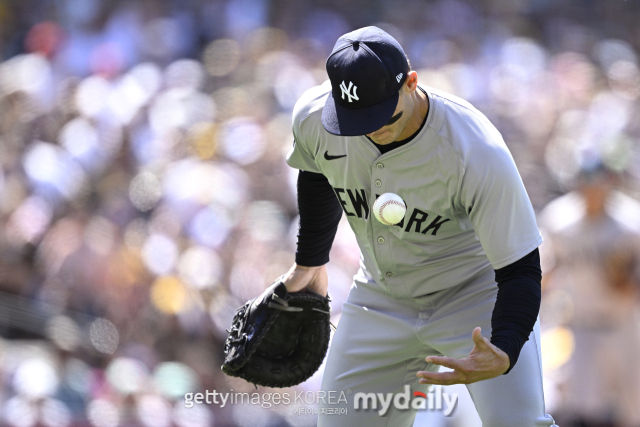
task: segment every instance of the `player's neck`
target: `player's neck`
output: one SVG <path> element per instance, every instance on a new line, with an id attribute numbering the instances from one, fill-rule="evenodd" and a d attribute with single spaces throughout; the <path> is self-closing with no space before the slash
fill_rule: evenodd
<path id="1" fill-rule="evenodd" d="M 397 141 L 401 141 L 410 137 L 420 129 L 429 109 L 429 102 L 427 97 L 423 91 L 418 88 L 413 93 L 413 99 L 414 105 L 413 112 L 411 117 L 400 134 L 396 139 Z"/>

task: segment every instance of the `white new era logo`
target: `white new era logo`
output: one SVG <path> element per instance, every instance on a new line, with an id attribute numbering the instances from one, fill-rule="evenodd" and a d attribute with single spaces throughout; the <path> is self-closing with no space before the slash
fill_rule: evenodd
<path id="1" fill-rule="evenodd" d="M 354 83 L 350 82 L 348 88 L 346 86 L 345 82 L 343 81 L 340 86 L 342 93 L 342 99 L 345 99 L 345 94 L 348 98 L 348 102 L 352 103 L 352 99 L 359 100 L 358 96 L 356 95 L 356 91 L 357 87 L 352 84 Z M 353 86 L 353 94 L 350 93 Z"/>
<path id="2" fill-rule="evenodd" d="M 403 76 L 403 73 L 401 73 L 397 75 L 396 78 L 397 82 L 399 83 Z"/>

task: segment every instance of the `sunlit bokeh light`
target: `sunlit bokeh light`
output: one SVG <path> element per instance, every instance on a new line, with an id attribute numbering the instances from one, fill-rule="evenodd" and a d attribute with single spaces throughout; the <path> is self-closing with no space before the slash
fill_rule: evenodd
<path id="1" fill-rule="evenodd" d="M 135 118 L 139 111 L 148 101 L 157 88 L 148 88 L 134 75 L 130 73 L 119 79 L 115 82 L 107 100 L 107 106 L 110 114 L 121 124 L 128 124 Z"/>
<path id="2" fill-rule="evenodd" d="M 93 216 L 85 228 L 84 240 L 87 246 L 99 255 L 107 255 L 112 251 L 118 230 L 115 224 L 103 217 L 99 216 Z"/>
<path id="3" fill-rule="evenodd" d="M 129 249 L 138 250 L 142 248 L 144 244 L 148 237 L 147 221 L 141 218 L 137 218 L 130 222 L 126 227 L 124 233 L 124 240 L 126 245 Z"/>
<path id="4" fill-rule="evenodd" d="M 174 163 L 169 167 L 164 176 L 163 189 L 168 199 L 177 204 L 188 202 L 194 202 L 200 204 L 205 204 L 209 202 L 211 198 L 211 186 L 215 179 L 215 166 L 201 162 L 194 161 L 193 159 L 187 159 Z"/>
<path id="5" fill-rule="evenodd" d="M 172 239 L 176 240 L 180 238 L 182 228 L 181 219 L 178 214 L 178 213 L 166 206 L 161 206 L 153 210 L 153 215 L 148 224 L 149 233 L 154 233 L 166 236 Z"/>
<path id="6" fill-rule="evenodd" d="M 491 71 L 489 81 L 489 86 L 491 93 L 497 102 L 497 106 L 500 107 L 500 112 L 507 116 L 516 116 L 523 113 L 526 105 L 527 97 L 527 86 L 528 72 L 521 66 L 513 64 L 504 64 L 496 67 Z"/>
<path id="7" fill-rule="evenodd" d="M 137 416 L 144 426 L 149 427 L 169 427 L 171 424 L 171 407 L 168 402 L 167 402 L 159 396 L 153 395 L 144 395 L 138 400 L 137 407 Z"/>
<path id="8" fill-rule="evenodd" d="M 587 141 L 595 146 L 599 146 L 604 142 L 598 141 L 598 137 L 614 135 L 622 131 L 627 124 L 631 116 L 631 106 L 629 102 L 609 92 L 603 92 L 595 96 L 590 107 L 588 129 L 590 133 L 584 136 Z"/>
<path id="9" fill-rule="evenodd" d="M 49 204 L 43 198 L 36 196 L 31 196 L 24 200 L 10 216 L 6 224 L 6 236 L 9 241 L 18 245 L 28 243 L 35 243 L 37 239 L 43 235 L 50 223 L 52 218 L 53 212 Z"/>
<path id="10" fill-rule="evenodd" d="M 162 84 L 162 72 L 156 64 L 147 62 L 136 65 L 129 71 L 128 75 L 131 76 L 144 92 L 144 102 L 146 103 L 160 88 Z"/>
<path id="11" fill-rule="evenodd" d="M 275 80 L 274 91 L 276 98 L 281 106 L 285 109 L 289 110 L 293 108 L 298 99 L 303 95 L 305 91 L 316 85 L 317 83 L 312 73 L 304 68 L 297 64 L 292 64 L 289 66 L 282 67 L 278 72 Z"/>
<path id="12" fill-rule="evenodd" d="M 223 124 L 220 140 L 223 151 L 225 155 L 239 164 L 244 165 L 250 164 L 258 160 L 264 152 L 266 139 L 262 129 L 256 122 L 249 118 L 243 117 L 238 117 L 229 120 Z"/>
<path id="13" fill-rule="evenodd" d="M 542 364 L 544 369 L 553 370 L 562 366 L 570 359 L 573 354 L 575 343 L 573 333 L 568 328 L 562 327 L 554 327 L 542 332 L 541 337 L 542 359 Z"/>
<path id="14" fill-rule="evenodd" d="M 237 41 L 230 39 L 219 39 L 210 43 L 205 49 L 202 57 L 206 71 L 213 76 L 224 76 L 232 72 L 238 65 L 241 55 L 240 46 Z"/>
<path id="15" fill-rule="evenodd" d="M 157 275 L 169 274 L 173 269 L 178 257 L 178 249 L 174 241 L 165 235 L 159 234 L 151 234 L 146 240 L 143 246 L 142 251 L 143 260 L 146 267 L 152 272 Z"/>
<path id="16" fill-rule="evenodd" d="M 597 42 L 593 49 L 593 55 L 600 63 L 605 72 L 618 61 L 626 61 L 637 64 L 638 58 L 633 47 L 626 41 L 618 39 L 607 39 Z"/>
<path id="17" fill-rule="evenodd" d="M 218 128 L 215 124 L 208 122 L 201 122 L 195 124 L 189 128 L 187 139 L 192 151 L 200 158 L 204 160 L 210 159 L 216 154 L 218 141 Z"/>
<path id="18" fill-rule="evenodd" d="M 8 424 L 11 427 L 31 427 L 35 425 L 38 419 L 38 415 L 35 407 L 26 399 L 20 396 L 14 396 L 6 401 L 3 406 L 2 417 Z"/>
<path id="19" fill-rule="evenodd" d="M 232 210 L 239 208 L 248 197 L 248 191 L 249 179 L 241 169 L 233 164 L 219 165 L 197 161 L 193 159 L 186 159 L 174 163 L 167 169 L 163 181 L 163 191 L 166 198 L 178 210 L 187 208 L 190 204 L 205 205 L 215 202 Z"/>
<path id="20" fill-rule="evenodd" d="M 246 221 L 252 237 L 257 240 L 266 242 L 284 238 L 287 226 L 287 221 L 282 210 L 278 204 L 270 201 L 260 200 L 251 203 L 248 208 L 247 219 Z"/>
<path id="21" fill-rule="evenodd" d="M 27 397 L 36 399 L 51 395 L 54 393 L 58 386 L 59 380 L 54 366 L 51 361 L 38 358 L 34 358 L 23 361 L 18 367 L 13 378 L 13 388 L 20 394 Z"/>
<path id="22" fill-rule="evenodd" d="M 120 423 L 120 415 L 117 406 L 113 403 L 105 399 L 95 399 L 90 402 L 87 407 L 87 417 L 92 426 L 97 427 L 118 427 Z"/>
<path id="23" fill-rule="evenodd" d="M 76 97 L 76 104 L 78 111 L 86 117 L 92 118 L 97 116 L 102 111 L 105 106 L 111 90 L 111 84 L 104 77 L 96 76 L 90 76 L 83 80 L 77 88 Z"/>
<path id="24" fill-rule="evenodd" d="M 216 110 L 213 98 L 206 94 L 199 92 L 187 87 L 178 87 L 167 91 L 160 95 L 154 102 L 149 111 L 149 120 L 151 127 L 156 133 L 161 134 L 173 128 L 186 128 L 196 123 L 206 121 L 210 121 L 214 119 Z"/>
<path id="25" fill-rule="evenodd" d="M 546 66 L 546 53 L 543 47 L 535 40 L 526 38 L 511 38 L 503 46 L 501 52 L 501 60 L 506 65 L 515 66 L 524 72 L 525 77 L 528 81 L 536 74 L 544 70 Z"/>
<path id="26" fill-rule="evenodd" d="M 217 90 L 212 94 L 216 107 L 216 117 L 218 121 L 223 122 L 237 116 L 242 116 L 247 114 L 252 107 L 252 102 L 253 98 L 249 92 L 244 88 L 240 87 L 224 87 Z"/>
<path id="27" fill-rule="evenodd" d="M 260 57 L 271 52 L 281 50 L 285 47 L 288 41 L 288 36 L 282 29 L 265 27 L 257 29 L 251 33 L 249 35 L 247 43 L 250 55 L 256 60 L 260 59 Z"/>
<path id="28" fill-rule="evenodd" d="M 19 91 L 23 91 L 27 93 L 36 94 L 41 93 L 51 87 L 51 66 L 44 56 L 37 54 L 22 54 L 14 57 L 3 62 L 0 66 L 0 91 L 7 94 Z"/>
<path id="29" fill-rule="evenodd" d="M 179 400 L 175 403 L 173 413 L 173 422 L 179 427 L 198 427 L 215 425 L 213 414 L 211 412 L 205 405 L 195 405 L 190 408 L 185 407 L 184 402 Z"/>
<path id="30" fill-rule="evenodd" d="M 267 283 L 264 282 L 263 276 L 263 272 L 256 264 L 253 260 L 241 260 L 234 264 L 229 277 L 229 285 L 231 292 L 241 300 L 248 300 L 261 293 L 266 287 Z"/>
<path id="31" fill-rule="evenodd" d="M 197 242 L 203 245 L 216 248 L 224 243 L 236 221 L 225 208 L 217 204 L 211 204 L 198 212 L 193 218 L 188 228 L 189 235 Z"/>
<path id="32" fill-rule="evenodd" d="M 201 289 L 212 286 L 218 283 L 222 272 L 222 263 L 217 253 L 213 250 L 209 248 L 201 246 L 193 246 L 185 251 L 181 256 L 178 263 L 178 270 L 180 277 L 184 282 Z"/>
<path id="33" fill-rule="evenodd" d="M 205 72 L 202 64 L 196 60 L 190 59 L 181 59 L 170 64 L 165 71 L 164 76 L 165 85 L 169 88 L 176 88 L 180 87 L 193 89 L 197 90 L 201 88 L 205 80 Z"/>
<path id="34" fill-rule="evenodd" d="M 171 314 L 176 314 L 185 308 L 186 299 L 187 297 L 184 286 L 177 277 L 171 276 L 163 276 L 156 279 L 152 285 L 151 290 L 151 300 L 157 309 L 164 313 Z"/>
<path id="35" fill-rule="evenodd" d="M 144 28 L 142 36 L 142 46 L 146 52 L 156 58 L 168 58 L 174 56 L 181 50 L 184 39 L 180 26 L 176 19 L 166 17 L 150 20 Z"/>
<path id="36" fill-rule="evenodd" d="M 89 334 L 90 332 L 90 340 L 95 349 L 104 354 L 113 354 L 118 348 L 120 338 L 117 328 L 108 319 L 100 318 L 91 323 Z"/>
<path id="37" fill-rule="evenodd" d="M 185 393 L 197 390 L 199 386 L 197 377 L 195 372 L 185 364 L 177 362 L 164 362 L 157 366 L 153 374 L 155 384 L 161 394 L 169 399 L 176 399 L 184 397 Z"/>
<path id="38" fill-rule="evenodd" d="M 32 143 L 25 155 L 23 164 L 25 171 L 34 184 L 44 192 L 53 196 L 59 195 L 64 197 L 70 199 L 77 195 L 81 189 L 84 183 L 85 175 L 79 165 L 66 151 L 59 147 L 49 143 L 36 141 Z"/>
<path id="39" fill-rule="evenodd" d="M 149 373 L 146 365 L 137 359 L 123 357 L 119 357 L 112 360 L 106 368 L 106 376 L 108 381 L 116 390 L 125 395 L 138 393 L 146 388 L 149 380 Z"/>
<path id="40" fill-rule="evenodd" d="M 79 326 L 74 320 L 67 316 L 61 315 L 57 315 L 50 319 L 47 324 L 47 336 L 51 339 L 53 343 L 63 350 L 68 351 L 72 351 L 79 345 L 81 338 L 81 332 Z"/>
<path id="41" fill-rule="evenodd" d="M 60 144 L 70 153 L 72 157 L 89 170 L 93 169 L 101 162 L 103 155 L 97 130 L 88 120 L 81 117 L 79 117 L 67 122 L 60 132 L 59 139 Z"/>
<path id="42" fill-rule="evenodd" d="M 69 409 L 62 401 L 55 399 L 45 399 L 41 406 L 40 413 L 40 420 L 43 425 L 47 427 L 68 427 L 71 423 L 72 415 Z"/>
<path id="43" fill-rule="evenodd" d="M 150 172 L 141 172 L 132 179 L 129 188 L 129 196 L 132 203 L 138 210 L 145 212 L 153 208 L 160 199 L 162 195 L 161 185 L 156 175 Z"/>
<path id="44" fill-rule="evenodd" d="M 64 381 L 71 389 L 83 395 L 88 393 L 93 385 L 92 382 L 92 374 L 90 366 L 81 360 L 76 358 L 68 358 L 64 366 Z"/>
<path id="45" fill-rule="evenodd" d="M 640 96 L 640 70 L 637 64 L 629 61 L 616 61 L 609 69 L 607 73 L 612 88 L 616 94 L 625 98 L 635 100 Z"/>

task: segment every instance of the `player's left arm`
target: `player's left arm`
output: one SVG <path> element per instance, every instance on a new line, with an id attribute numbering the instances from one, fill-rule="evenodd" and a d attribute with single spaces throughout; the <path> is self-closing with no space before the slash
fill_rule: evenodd
<path id="1" fill-rule="evenodd" d="M 420 383 L 445 385 L 461 383 L 466 384 L 492 378 L 509 372 L 516 362 L 520 352 L 534 327 L 540 307 L 541 295 L 541 274 L 539 253 L 537 247 L 534 251 L 509 266 L 496 270 L 496 281 L 498 285 L 498 294 L 492 316 L 492 335 L 490 340 L 482 336 L 480 327 L 473 330 L 472 337 L 475 345 L 469 356 L 463 359 L 457 359 L 446 357 L 427 357 L 427 362 L 454 369 L 450 372 L 419 372 Z"/>
<path id="2" fill-rule="evenodd" d="M 496 377 L 509 372 L 516 364 L 520 351 L 534 328 L 539 310 L 541 297 L 541 279 L 539 254 L 537 248 L 542 241 L 533 209 L 513 159 L 497 130 L 486 122 L 480 124 L 478 137 L 487 140 L 486 144 L 470 144 L 464 147 L 469 150 L 463 157 L 468 160 L 465 164 L 459 192 L 460 205 L 464 208 L 488 258 L 495 270 L 498 292 L 492 318 L 492 334 L 490 340 L 482 336 L 480 328 L 475 328 L 472 333 L 474 347 L 468 357 L 461 359 L 431 356 L 427 358 L 427 362 L 452 368 L 453 372 L 417 372 L 421 383 L 438 384 L 471 383 Z"/>

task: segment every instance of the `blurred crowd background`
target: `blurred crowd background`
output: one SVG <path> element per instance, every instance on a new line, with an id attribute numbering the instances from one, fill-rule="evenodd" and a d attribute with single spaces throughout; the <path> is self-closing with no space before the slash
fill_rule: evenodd
<path id="1" fill-rule="evenodd" d="M 533 204 L 550 236 L 582 214 L 579 187 L 594 182 L 617 195 L 617 223 L 627 223 L 633 246 L 640 221 L 636 199 L 640 194 L 640 68 L 640 2 L 629 0 L 338 1 L 332 0 L 0 0 L 0 357 L 0 426 L 89 427 L 314 426 L 314 416 L 294 415 L 295 405 L 264 408 L 258 405 L 197 405 L 186 410 L 183 393 L 201 391 L 274 392 L 223 376 L 220 370 L 224 338 L 236 308 L 260 292 L 293 263 L 297 228 L 296 173 L 283 160 L 292 143 L 290 111 L 303 91 L 326 80 L 325 61 L 339 35 L 365 25 L 378 25 L 401 41 L 421 82 L 465 98 L 487 115 L 502 133 L 516 161 Z M 619 311 L 617 288 L 603 283 L 595 306 L 584 309 L 561 280 L 546 280 L 542 312 L 542 339 L 548 409 L 572 419 L 593 417 L 592 426 L 638 426 L 622 416 L 611 390 L 624 389 L 615 379 L 632 373 L 603 367 L 616 364 L 614 354 L 628 355 L 638 335 L 600 346 L 603 362 L 580 374 L 599 387 L 605 380 L 615 385 L 599 389 L 606 403 L 585 415 L 567 403 L 580 334 L 592 329 L 572 323 L 576 317 L 597 320 Z M 329 268 L 334 322 L 338 321 L 360 254 L 347 224 L 342 223 L 333 248 Z M 628 249 L 621 265 L 625 266 L 624 319 L 638 319 L 636 249 Z M 467 396 L 451 419 L 423 413 L 433 426 L 468 427 L 479 425 Z M 542 253 L 549 271 L 561 271 L 563 257 L 550 248 Z M 294 390 L 318 390 L 320 374 Z M 600 244 L 583 233 L 576 250 Z M 543 208 L 562 195 L 554 211 Z M 601 258 L 588 261 L 605 270 Z"/>

